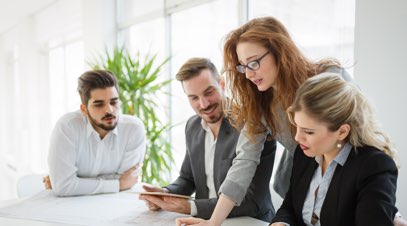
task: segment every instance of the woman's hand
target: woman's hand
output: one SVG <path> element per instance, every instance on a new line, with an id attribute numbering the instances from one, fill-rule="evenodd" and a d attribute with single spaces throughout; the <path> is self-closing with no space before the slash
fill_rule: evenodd
<path id="1" fill-rule="evenodd" d="M 286 224 L 278 222 L 274 223 L 269 225 L 270 226 L 285 226 Z"/>
<path id="2" fill-rule="evenodd" d="M 179 226 L 189 225 L 196 226 L 218 226 L 207 220 L 206 220 L 199 218 L 190 217 L 188 218 L 177 218 L 176 221 L 176 225 Z"/>

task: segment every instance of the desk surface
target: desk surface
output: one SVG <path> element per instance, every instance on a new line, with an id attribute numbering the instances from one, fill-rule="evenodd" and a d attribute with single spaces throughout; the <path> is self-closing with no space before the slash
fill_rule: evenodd
<path id="1" fill-rule="evenodd" d="M 66 198 L 57 198 L 47 192 L 43 192 L 31 198 L 22 200 L 9 200 L 0 202 L 0 225 L 15 226 L 21 226 L 25 225 L 36 226 L 70 226 L 79 224 L 84 225 L 115 226 L 149 225 L 154 226 L 175 225 L 175 218 L 185 216 L 179 214 L 162 211 L 156 212 L 148 210 L 143 201 L 136 199 L 133 194 L 127 193 L 122 193 Z M 255 226 L 268 226 L 268 222 L 261 221 L 250 217 L 240 217 L 228 219 L 221 226 L 244 226 L 248 225 Z"/>
<path id="2" fill-rule="evenodd" d="M 68 224 L 52 222 L 37 221 L 31 220 L 17 219 L 2 217 L 0 217 L 0 225 L 11 226 L 27 226 L 25 225 L 34 226 L 73 226 L 72 224 Z M 228 219 L 221 225 L 224 226 L 249 226 L 247 225 L 254 226 L 267 226 L 270 224 L 269 223 L 252 218 L 248 217 L 239 217 L 235 218 Z M 174 224 L 175 226 L 175 221 Z M 113 223 L 112 226 L 114 225 Z"/>

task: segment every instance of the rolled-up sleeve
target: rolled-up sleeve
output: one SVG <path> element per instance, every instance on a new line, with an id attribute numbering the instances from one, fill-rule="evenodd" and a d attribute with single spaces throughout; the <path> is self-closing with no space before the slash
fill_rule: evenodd
<path id="1" fill-rule="evenodd" d="M 231 199 L 235 201 L 238 206 L 241 204 L 249 186 L 252 180 L 257 167 L 260 161 L 261 152 L 263 148 L 267 133 L 259 134 L 255 136 L 252 143 L 247 136 L 246 127 L 244 127 L 241 132 L 238 141 L 236 148 L 236 156 L 233 161 L 232 165 L 228 172 L 226 177 L 219 190 L 219 192 Z"/>

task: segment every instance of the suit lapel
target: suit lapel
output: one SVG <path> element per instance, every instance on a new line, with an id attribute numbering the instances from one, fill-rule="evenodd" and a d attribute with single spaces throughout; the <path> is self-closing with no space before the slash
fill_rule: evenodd
<path id="1" fill-rule="evenodd" d="M 229 133 L 229 125 L 226 121 L 226 119 L 223 119 L 218 135 L 217 140 L 215 151 L 214 162 L 214 183 L 216 192 L 218 193 L 220 185 L 221 185 L 221 179 L 220 177 L 222 172 L 220 172 L 221 170 L 221 166 L 223 158 L 224 150 L 225 152 L 224 147 L 221 147 L 223 142 L 223 141 L 227 140 L 227 137 Z"/>
<path id="2" fill-rule="evenodd" d="M 341 198 L 341 194 L 345 193 L 343 190 L 344 184 L 342 183 L 346 183 L 346 177 L 344 177 L 345 172 L 342 166 L 338 164 L 336 168 L 330 184 L 323 204 L 320 215 L 321 221 L 324 225 L 336 225 L 340 224 L 340 220 L 336 217 L 340 215 L 340 211 L 342 211 L 340 202 Z M 349 164 L 355 153 L 351 151 L 344 165 Z"/>
<path id="3" fill-rule="evenodd" d="M 342 180 L 342 166 L 338 164 L 336 168 L 328 189 L 324 202 L 322 206 L 320 216 L 321 222 L 325 225 L 336 225 L 339 223 L 339 219 L 337 219 L 339 208 L 338 210 L 338 205 L 340 197 L 341 191 L 340 192 Z"/>
<path id="4" fill-rule="evenodd" d="M 190 150 L 191 155 L 191 159 L 195 159 L 199 161 L 195 161 L 196 164 L 192 164 L 191 166 L 193 169 L 195 179 L 195 182 L 201 182 L 200 184 L 196 184 L 197 194 L 200 189 L 204 196 L 202 197 L 206 197 L 210 194 L 209 193 L 206 183 L 205 164 L 205 131 L 202 127 L 200 123 L 199 124 L 197 130 L 196 136 L 192 138 L 193 141 L 192 150 Z"/>
<path id="5" fill-rule="evenodd" d="M 317 167 L 318 167 L 318 163 L 312 158 L 307 158 L 309 157 L 304 156 L 306 161 L 309 161 L 305 169 L 304 173 L 302 177 L 299 177 L 299 180 L 295 183 L 297 186 L 295 189 L 298 196 L 297 203 L 296 201 L 297 208 L 295 208 L 301 211 L 297 214 L 299 214 L 302 220 L 302 211 L 307 193 L 314 173 Z"/>

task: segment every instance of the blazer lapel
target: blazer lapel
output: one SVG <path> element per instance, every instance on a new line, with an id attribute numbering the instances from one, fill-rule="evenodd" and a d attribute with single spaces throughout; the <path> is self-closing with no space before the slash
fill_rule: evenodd
<path id="1" fill-rule="evenodd" d="M 339 225 L 341 220 L 337 218 L 342 210 L 343 206 L 341 206 L 341 194 L 347 195 L 346 193 L 344 194 L 344 183 L 348 182 L 344 176 L 345 172 L 342 166 L 338 164 L 336 168 L 330 184 L 323 204 L 320 215 L 321 221 L 324 225 Z M 346 161 L 345 160 L 345 165 L 350 163 L 355 153 L 351 151 Z"/>
<path id="2" fill-rule="evenodd" d="M 198 132 L 196 133 L 196 137 L 193 137 L 193 145 L 191 145 L 191 149 L 190 151 L 191 155 L 191 159 L 196 159 L 195 164 L 190 165 L 193 169 L 192 171 L 194 172 L 195 182 L 201 182 L 200 184 L 196 184 L 196 188 L 197 196 L 202 192 L 203 197 L 207 197 L 209 192 L 206 184 L 205 163 L 205 131 L 199 123 L 199 128 L 197 128 Z"/>
<path id="3" fill-rule="evenodd" d="M 222 174 L 226 172 L 221 172 L 223 161 L 225 158 L 225 152 L 229 152 L 231 151 L 235 152 L 235 150 L 225 150 L 227 149 L 223 145 L 225 141 L 228 141 L 228 138 L 231 132 L 230 130 L 231 130 L 229 123 L 225 120 L 228 120 L 224 118 L 221 125 L 218 135 L 217 140 L 215 151 L 214 162 L 214 183 L 216 192 L 218 192 L 221 185 L 223 181 Z"/>
<path id="4" fill-rule="evenodd" d="M 302 177 L 300 177 L 298 181 L 295 184 L 298 186 L 295 189 L 298 196 L 297 203 L 296 201 L 297 208 L 294 208 L 300 210 L 299 214 L 302 220 L 302 211 L 307 193 L 314 173 L 317 167 L 318 167 L 318 163 L 312 158 L 313 159 L 306 157 L 309 162 L 305 168 L 305 172 Z M 296 196 L 295 194 L 293 195 Z"/>
<path id="5" fill-rule="evenodd" d="M 321 223 L 325 225 L 336 225 L 340 222 L 337 218 L 339 209 L 338 203 L 339 204 L 340 197 L 341 191 L 340 192 L 342 180 L 342 166 L 338 164 L 336 168 L 328 189 L 324 202 L 322 206 L 320 215 Z"/>

